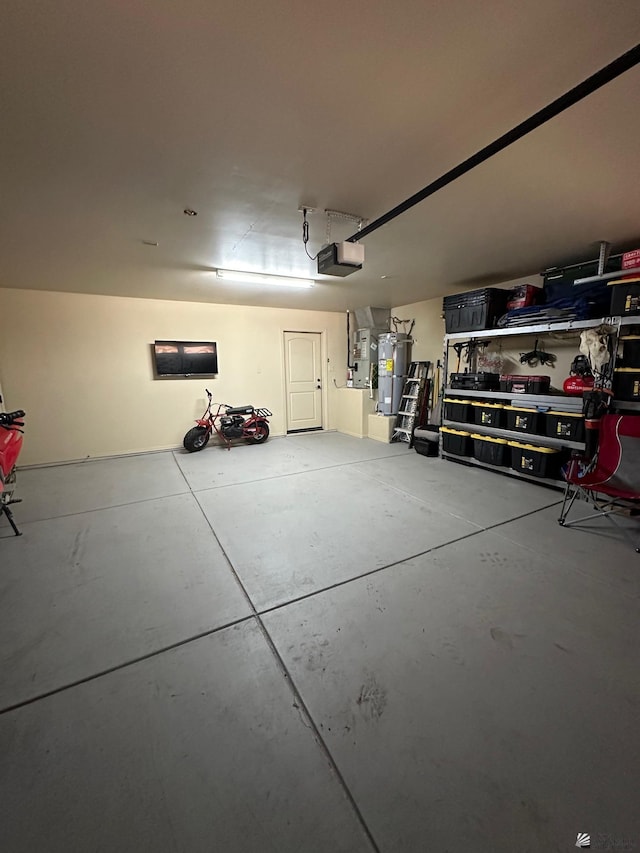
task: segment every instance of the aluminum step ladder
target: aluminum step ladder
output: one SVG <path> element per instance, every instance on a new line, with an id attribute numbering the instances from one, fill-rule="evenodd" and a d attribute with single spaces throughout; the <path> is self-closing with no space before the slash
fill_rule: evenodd
<path id="1" fill-rule="evenodd" d="M 413 433 L 415 428 L 419 423 L 424 411 L 426 401 L 425 392 L 430 365 L 430 361 L 411 361 L 409 367 L 400 402 L 396 425 L 391 440 L 407 442 L 411 448 L 413 441 Z"/>

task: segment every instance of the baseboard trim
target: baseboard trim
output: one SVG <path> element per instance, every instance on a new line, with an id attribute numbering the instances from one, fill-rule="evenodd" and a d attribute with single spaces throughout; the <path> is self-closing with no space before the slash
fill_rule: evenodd
<path id="1" fill-rule="evenodd" d="M 342 430 L 338 429 L 337 432 L 353 437 L 360 439 L 369 437 L 366 435 L 345 430 Z"/>
<path id="2" fill-rule="evenodd" d="M 181 444 L 164 446 L 147 450 L 137 450 L 100 455 L 83 457 L 74 459 L 47 462 L 26 464 L 17 466 L 17 470 L 28 470 L 62 466 L 67 465 L 74 465 L 120 458 L 128 458 L 137 456 L 148 455 L 179 451 L 183 449 Z M 271 433 L 270 438 L 287 437 L 282 433 Z"/>

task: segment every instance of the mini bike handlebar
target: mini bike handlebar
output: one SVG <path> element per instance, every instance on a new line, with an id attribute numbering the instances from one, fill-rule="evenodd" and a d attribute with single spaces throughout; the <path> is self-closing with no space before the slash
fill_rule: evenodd
<path id="1" fill-rule="evenodd" d="M 25 412 L 22 410 L 15 410 L 17 411 L 6 413 L 0 413 L 0 425 L 9 428 L 13 426 L 24 426 L 24 422 L 19 419 L 25 417 Z"/>

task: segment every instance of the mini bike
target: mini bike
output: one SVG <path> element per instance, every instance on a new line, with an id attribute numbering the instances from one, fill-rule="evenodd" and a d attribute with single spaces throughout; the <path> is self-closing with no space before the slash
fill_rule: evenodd
<path id="1" fill-rule="evenodd" d="M 21 410 L 8 413 L 0 413 L 0 517 L 4 514 L 7 518 L 16 536 L 21 535 L 9 506 L 22 501 L 13 497 L 16 483 L 16 463 L 22 447 L 24 420 L 25 412 Z"/>
<path id="2" fill-rule="evenodd" d="M 238 438 L 243 438 L 254 444 L 262 444 L 269 438 L 269 423 L 267 418 L 273 415 L 267 408 L 255 408 L 251 405 L 234 407 L 224 403 L 216 404 L 212 403 L 212 394 L 207 388 L 208 405 L 202 418 L 196 421 L 197 425 L 189 430 L 183 438 L 183 447 L 190 452 L 194 452 L 204 449 L 214 431 L 231 450 L 231 439 Z M 217 406 L 215 413 L 211 406 Z"/>

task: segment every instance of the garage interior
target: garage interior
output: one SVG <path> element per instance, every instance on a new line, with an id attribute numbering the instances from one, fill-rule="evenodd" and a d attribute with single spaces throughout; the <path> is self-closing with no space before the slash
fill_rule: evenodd
<path id="1" fill-rule="evenodd" d="M 0 514 L 2 847 L 10 853 L 110 851 L 324 853 L 605 849 L 640 849 L 638 790 L 640 681 L 637 605 L 640 591 L 639 525 L 635 517 L 591 518 L 585 527 L 561 528 L 562 485 L 440 458 L 426 458 L 394 434 L 376 389 L 353 383 L 355 312 L 373 307 L 411 325 L 411 359 L 430 362 L 433 393 L 429 415 L 443 424 L 455 356 L 446 346 L 442 298 L 478 289 L 541 286 L 540 271 L 595 260 L 604 240 L 617 256 L 640 247 L 638 63 L 431 196 L 369 233 L 370 223 L 627 52 L 640 42 L 640 5 L 629 1 L 448 3 L 293 5 L 174 3 L 39 4 L 26 0 L 3 14 L 0 240 L 0 412 L 26 411 L 13 512 L 21 537 Z M 561 388 L 578 353 L 578 337 L 557 329 L 518 338 L 487 330 L 506 374 L 550 374 L 553 388 Z M 270 410 L 267 442 L 212 439 L 200 452 L 188 453 L 181 441 L 207 408 L 206 388 L 217 402 Z M 160 376 L 154 342 L 215 342 L 218 362 L 214 376 Z M 361 243 L 365 262 L 346 277 L 318 274 L 314 257 L 326 243 Z M 295 358 L 309 350 L 314 378 L 294 403 Z M 523 367 L 518 358 L 539 339 L 556 363 Z"/>

